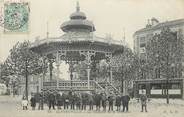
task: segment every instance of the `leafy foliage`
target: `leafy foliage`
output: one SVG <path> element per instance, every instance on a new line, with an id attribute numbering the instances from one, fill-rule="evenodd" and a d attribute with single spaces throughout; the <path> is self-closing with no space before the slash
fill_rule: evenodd
<path id="1" fill-rule="evenodd" d="M 129 83 L 129 82 L 133 81 L 132 80 L 137 78 L 137 73 L 139 69 L 140 66 L 138 57 L 133 53 L 131 49 L 125 46 L 122 50 L 114 54 L 113 58 L 111 62 L 111 66 L 115 69 L 113 69 L 113 73 L 114 77 L 117 82 L 122 83 L 119 81 L 126 80 L 128 82 L 126 87 L 131 86 Z"/>
<path id="2" fill-rule="evenodd" d="M 148 43 L 146 48 L 148 61 L 150 68 L 152 68 L 151 71 L 157 73 L 157 72 L 159 68 L 159 75 L 161 75 L 163 77 L 170 78 L 177 77 L 181 77 L 182 67 L 182 58 L 184 58 L 184 40 L 180 30 L 178 33 L 174 32 L 171 31 L 168 27 L 164 27 L 161 31 L 161 33 L 153 36 Z"/>
<path id="3" fill-rule="evenodd" d="M 39 74 L 43 72 L 43 70 L 46 70 L 46 68 L 43 69 L 43 61 L 41 60 L 41 56 L 38 55 L 29 50 L 30 43 L 29 41 L 25 41 L 22 43 L 16 43 L 10 51 L 10 54 L 6 60 L 3 65 L 3 70 L 2 74 L 7 82 L 9 79 L 8 75 L 9 76 L 13 76 L 12 75 L 19 77 L 19 76 L 28 77 L 28 75 L 37 74 Z"/>

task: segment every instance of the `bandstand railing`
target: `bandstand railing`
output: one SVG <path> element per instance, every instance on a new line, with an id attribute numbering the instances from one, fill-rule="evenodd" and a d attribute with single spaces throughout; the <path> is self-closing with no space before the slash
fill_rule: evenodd
<path id="1" fill-rule="evenodd" d="M 74 80 L 76 81 L 72 80 L 74 81 L 68 80 L 70 81 L 59 81 L 58 86 L 57 85 L 57 81 L 55 81 L 43 82 L 43 89 L 41 90 L 59 90 L 63 91 L 72 90 L 84 91 L 99 90 L 103 91 L 103 88 L 96 82 L 92 80 L 89 81 L 89 87 L 88 85 L 88 81 L 86 80 L 78 80 L 80 81 L 76 80 L 78 81 Z"/>

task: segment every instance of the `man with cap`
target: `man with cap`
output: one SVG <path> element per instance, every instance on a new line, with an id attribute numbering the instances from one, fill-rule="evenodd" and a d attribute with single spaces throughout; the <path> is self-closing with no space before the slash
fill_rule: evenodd
<path id="1" fill-rule="evenodd" d="M 123 109 L 123 113 L 126 109 L 127 113 L 129 108 L 128 107 L 130 99 L 130 98 L 127 94 L 123 96 L 122 97 L 122 101 Z"/>
<path id="2" fill-rule="evenodd" d="M 117 95 L 116 98 L 116 104 L 115 104 L 117 108 L 117 111 L 120 111 L 121 103 L 121 99 L 120 95 Z"/>
<path id="3" fill-rule="evenodd" d="M 141 111 L 142 113 L 145 107 L 145 112 L 147 112 L 147 97 L 145 92 L 143 91 L 145 90 L 142 90 L 142 94 L 140 95 L 141 105 L 142 109 Z"/>
<path id="4" fill-rule="evenodd" d="M 88 94 L 88 98 L 89 106 L 89 110 L 92 111 L 93 109 L 94 98 L 93 94 Z"/>
<path id="5" fill-rule="evenodd" d="M 100 94 L 98 93 L 96 93 L 95 96 L 96 109 L 96 111 L 100 111 L 100 107 L 101 99 L 102 98 Z"/>
<path id="6" fill-rule="evenodd" d="M 32 96 L 30 100 L 31 104 L 32 110 L 35 110 L 36 104 L 36 100 L 35 95 L 32 94 Z"/>
<path id="7" fill-rule="evenodd" d="M 108 98 L 109 106 L 109 111 L 113 111 L 113 101 L 114 101 L 112 93 L 111 92 Z"/>
<path id="8" fill-rule="evenodd" d="M 43 109 L 44 105 L 44 99 L 43 92 L 39 93 L 39 103 L 38 110 L 43 110 L 44 108 Z"/>
<path id="9" fill-rule="evenodd" d="M 49 110 L 50 110 L 52 106 L 55 111 L 55 96 L 52 91 L 51 93 L 50 91 L 48 98 L 49 106 Z"/>
<path id="10" fill-rule="evenodd" d="M 107 99 L 107 98 L 105 93 L 102 93 L 102 103 L 103 111 L 105 112 L 106 111 Z"/>

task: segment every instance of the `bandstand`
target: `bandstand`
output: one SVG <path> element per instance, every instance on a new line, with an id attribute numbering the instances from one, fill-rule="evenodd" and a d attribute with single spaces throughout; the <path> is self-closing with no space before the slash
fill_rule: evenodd
<path id="1" fill-rule="evenodd" d="M 111 60 L 113 52 L 118 49 L 123 47 L 123 44 L 119 41 L 95 36 L 93 33 L 96 30 L 94 25 L 93 22 L 89 21 L 84 13 L 80 11 L 80 8 L 78 2 L 77 4 L 76 11 L 70 15 L 70 20 L 63 23 L 60 28 L 64 32 L 65 32 L 61 37 L 53 38 L 48 38 L 40 40 L 38 40 L 33 43 L 32 44 L 30 48 L 32 51 L 44 56 L 47 56 L 52 62 L 52 60 L 56 63 L 57 73 L 57 79 L 56 81 L 52 80 L 48 82 L 44 81 L 44 79 L 41 80 L 41 89 L 44 90 L 57 90 L 64 91 L 68 90 L 87 91 L 99 90 L 101 91 L 109 89 L 112 92 L 118 93 L 118 90 L 111 84 L 112 80 L 112 68 L 110 67 L 110 71 L 109 78 L 106 83 L 100 82 L 98 82 L 90 78 L 91 63 L 94 61 L 99 61 L 103 59 L 107 60 L 107 63 L 110 65 Z M 72 65 L 77 64 L 81 61 L 87 65 L 86 69 L 87 73 L 87 75 L 86 80 L 79 80 L 73 79 L 72 71 L 74 66 Z M 69 64 L 69 68 L 71 73 L 70 77 L 70 81 L 60 80 L 59 75 L 60 69 L 59 69 L 61 61 L 65 61 Z"/>

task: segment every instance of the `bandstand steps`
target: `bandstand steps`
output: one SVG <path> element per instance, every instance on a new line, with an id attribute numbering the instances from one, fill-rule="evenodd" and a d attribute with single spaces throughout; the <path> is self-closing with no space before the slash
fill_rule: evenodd
<path id="1" fill-rule="evenodd" d="M 120 93 L 118 89 L 113 86 L 113 85 L 108 82 L 99 82 L 98 84 L 102 87 L 103 87 L 106 92 L 107 95 L 119 95 Z"/>
<path id="2" fill-rule="evenodd" d="M 43 86 L 42 91 L 49 91 L 53 92 L 58 91 L 71 91 L 69 90 L 78 91 L 95 91 L 100 93 L 105 92 L 107 96 L 108 95 L 116 95 L 120 94 L 118 90 L 111 84 L 108 82 L 98 82 L 91 80 L 89 82 L 89 87 L 88 85 L 88 81 L 84 81 L 82 80 L 80 81 L 60 81 L 57 83 L 56 81 L 44 82 L 43 81 Z"/>

